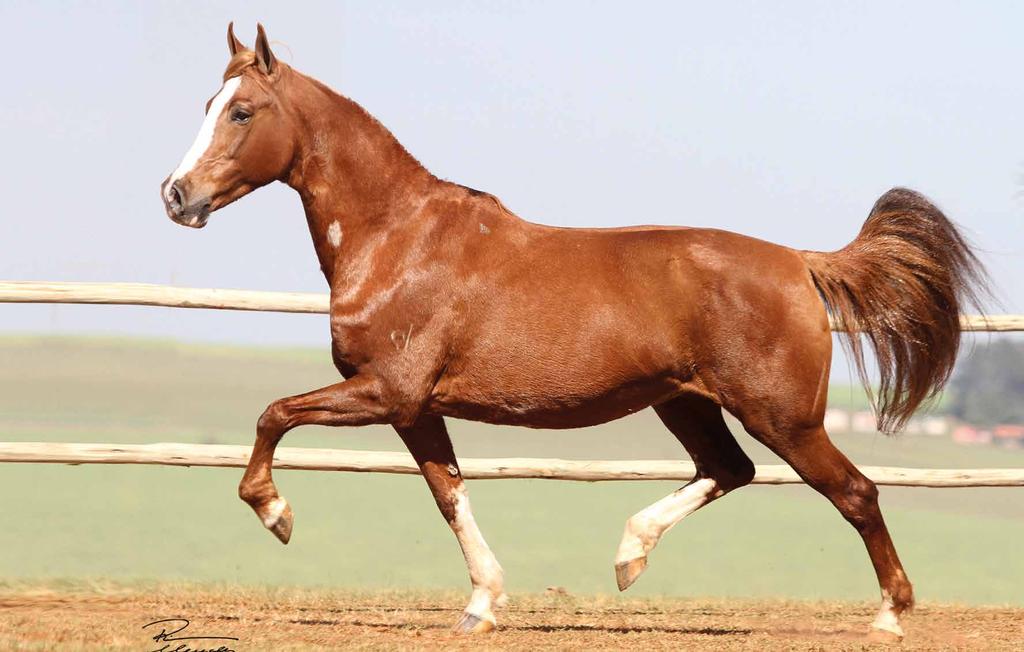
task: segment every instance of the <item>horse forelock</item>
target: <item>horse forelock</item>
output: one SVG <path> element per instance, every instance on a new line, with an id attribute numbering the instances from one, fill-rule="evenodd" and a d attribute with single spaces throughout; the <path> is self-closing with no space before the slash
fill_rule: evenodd
<path id="1" fill-rule="evenodd" d="M 223 75 L 223 80 L 225 81 L 233 77 L 240 75 L 245 69 L 256 65 L 256 56 L 254 51 L 246 49 L 238 52 L 232 57 L 227 66 Z"/>

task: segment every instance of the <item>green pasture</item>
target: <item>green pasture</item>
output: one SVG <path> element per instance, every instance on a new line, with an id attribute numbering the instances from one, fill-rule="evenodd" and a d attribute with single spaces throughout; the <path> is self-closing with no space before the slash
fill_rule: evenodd
<path id="1" fill-rule="evenodd" d="M 73 466 L 0 464 L 0 582 L 48 580 L 169 580 L 394 589 L 467 588 L 468 582 L 457 546 L 420 477 L 279 471 L 276 480 L 297 514 L 292 543 L 282 547 L 235 496 L 239 469 L 189 469 L 148 466 Z M 336 381 L 327 351 L 254 349 L 111 339 L 0 337 L 0 439 L 18 441 L 251 443 L 255 419 L 269 401 Z M 729 596 L 846 599 L 868 599 L 876 595 L 873 574 L 859 537 L 823 498 L 802 487 L 748 487 L 693 515 L 671 532 L 652 555 L 650 569 L 629 592 L 636 595 Z M 504 567 L 510 591 L 537 591 L 556 584 L 573 593 L 615 593 L 612 559 L 626 518 L 676 487 L 666 482 L 581 483 L 512 480 L 469 483 L 476 517 Z M 882 488 L 883 510 L 920 599 L 950 602 L 1024 605 L 1024 489 L 904 489 Z M 464 456 L 530 456 L 633 459 L 683 457 L 681 448 L 649 411 L 600 427 L 575 431 L 542 431 L 450 422 L 457 451 Z M 1024 452 L 954 445 L 945 438 L 837 435 L 836 443 L 858 463 L 927 467 L 1024 467 Z M 335 430 L 310 427 L 289 433 L 283 445 L 400 450 L 398 438 L 387 428 Z M 779 462 L 742 432 L 739 438 L 758 463 Z"/>

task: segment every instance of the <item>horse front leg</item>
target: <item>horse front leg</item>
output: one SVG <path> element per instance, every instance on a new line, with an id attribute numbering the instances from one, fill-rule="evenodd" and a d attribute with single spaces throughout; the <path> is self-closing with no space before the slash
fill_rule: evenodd
<path id="1" fill-rule="evenodd" d="M 269 405 L 257 422 L 257 434 L 250 459 L 238 489 L 239 497 L 250 505 L 263 524 L 283 543 L 287 544 L 290 539 L 293 523 L 293 513 L 287 501 L 279 495 L 272 477 L 272 461 L 277 444 L 286 432 L 301 425 L 357 426 L 388 422 L 391 413 L 381 402 L 380 382 L 375 378 L 355 376 L 349 380 L 307 393 L 277 400 Z"/>
<path id="2" fill-rule="evenodd" d="M 468 496 L 446 427 L 442 417 L 423 415 L 410 427 L 395 427 L 419 466 L 441 512 L 454 532 L 464 555 L 473 589 L 471 599 L 453 629 L 460 633 L 476 633 L 492 631 L 497 625 L 492 607 L 503 605 L 506 598 L 503 589 L 503 570 L 484 539 L 473 517 Z"/>

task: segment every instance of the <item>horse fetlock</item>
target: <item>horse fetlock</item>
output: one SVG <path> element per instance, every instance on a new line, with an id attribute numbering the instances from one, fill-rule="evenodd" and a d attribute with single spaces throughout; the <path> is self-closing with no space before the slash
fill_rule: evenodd
<path id="1" fill-rule="evenodd" d="M 891 591 L 882 591 L 883 601 L 890 600 L 898 615 L 902 615 L 913 610 L 915 603 L 913 587 L 905 573 L 902 569 L 897 569 L 896 576 L 896 581 Z"/>
<path id="2" fill-rule="evenodd" d="M 470 577 L 473 588 L 474 601 L 480 596 L 487 596 L 487 605 L 504 595 L 504 570 L 492 555 L 489 559 L 485 559 L 478 565 L 470 565 Z"/>
<path id="3" fill-rule="evenodd" d="M 495 558 L 493 566 L 489 571 L 485 587 L 495 601 L 504 595 L 504 571 Z"/>
<path id="4" fill-rule="evenodd" d="M 507 601 L 507 597 L 504 591 L 503 572 L 500 566 L 496 566 L 496 570 L 488 574 L 486 580 L 478 583 L 474 583 L 473 596 L 470 602 L 470 606 L 478 605 L 485 610 L 489 610 L 492 605 L 501 607 Z M 467 610 L 474 611 L 468 607 Z"/>
<path id="5" fill-rule="evenodd" d="M 238 497 L 258 511 L 260 506 L 268 503 L 277 496 L 277 492 L 273 484 L 265 481 L 258 481 L 247 477 L 243 477 L 238 486 Z"/>
<path id="6" fill-rule="evenodd" d="M 506 606 L 508 602 L 508 597 L 504 590 L 500 575 L 497 582 L 489 584 L 485 589 L 487 592 L 490 599 L 490 604 L 492 607 L 499 608 Z"/>

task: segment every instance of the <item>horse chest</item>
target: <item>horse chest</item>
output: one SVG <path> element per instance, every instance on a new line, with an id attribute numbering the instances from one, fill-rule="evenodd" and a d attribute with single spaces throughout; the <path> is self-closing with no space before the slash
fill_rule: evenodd
<path id="1" fill-rule="evenodd" d="M 409 320 L 407 311 L 403 311 L 391 298 L 389 293 L 382 293 L 360 303 L 332 304 L 330 321 L 334 356 L 351 366 L 358 367 L 373 360 L 408 352 L 416 325 Z"/>
<path id="2" fill-rule="evenodd" d="M 353 312 L 343 311 L 335 312 L 332 308 L 331 319 L 331 336 L 335 357 L 354 364 L 360 361 L 364 361 L 372 358 L 374 322 L 372 312 Z"/>

